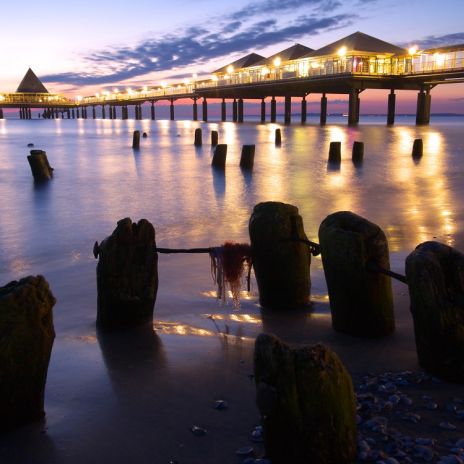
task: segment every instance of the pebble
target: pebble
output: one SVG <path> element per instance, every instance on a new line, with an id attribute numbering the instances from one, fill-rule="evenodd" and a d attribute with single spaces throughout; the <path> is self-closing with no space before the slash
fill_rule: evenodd
<path id="1" fill-rule="evenodd" d="M 228 408 L 228 404 L 227 401 L 223 400 L 215 400 L 213 404 L 213 408 L 217 410 L 224 410 Z"/>
<path id="2" fill-rule="evenodd" d="M 235 454 L 239 456 L 248 456 L 254 452 L 254 448 L 250 446 L 245 446 L 247 447 L 243 447 L 236 450 Z"/>
<path id="3" fill-rule="evenodd" d="M 203 427 L 197 425 L 193 425 L 190 430 L 196 436 L 204 436 L 207 432 L 207 430 Z"/>
<path id="4" fill-rule="evenodd" d="M 449 422 L 441 422 L 439 425 L 439 427 L 445 430 L 456 430 L 456 426 L 452 424 Z"/>
<path id="5" fill-rule="evenodd" d="M 418 423 L 421 419 L 421 417 L 419 414 L 413 413 L 406 413 L 406 414 L 402 416 L 402 420 L 409 421 L 414 423 Z"/>
<path id="6" fill-rule="evenodd" d="M 434 402 L 431 401 L 426 404 L 426 409 L 431 410 L 431 411 L 434 410 L 438 409 L 438 404 Z"/>

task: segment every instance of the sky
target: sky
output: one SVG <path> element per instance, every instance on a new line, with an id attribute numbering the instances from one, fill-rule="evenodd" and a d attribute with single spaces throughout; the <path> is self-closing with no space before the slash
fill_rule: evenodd
<path id="1" fill-rule="evenodd" d="M 90 95 L 108 88 L 159 85 L 161 81 L 179 81 L 195 73 L 206 78 L 216 69 L 250 52 L 269 56 L 298 42 L 316 49 L 359 30 L 400 46 L 417 45 L 421 48 L 451 44 L 464 43 L 464 0 L 458 0 L 295 0 L 173 0 L 169 2 L 154 0 L 59 0 L 22 0 L 20 5 L 10 1 L 2 0 L 2 41 L 0 45 L 0 92 L 13 92 L 30 66 L 52 93 L 63 93 L 69 96 Z M 433 90 L 432 111 L 464 113 L 464 84 L 442 85 Z M 367 91 L 363 95 L 363 108 L 381 112 L 386 104 L 385 92 Z M 416 96 L 413 92 L 405 92 L 398 100 L 399 107 L 413 108 Z"/>

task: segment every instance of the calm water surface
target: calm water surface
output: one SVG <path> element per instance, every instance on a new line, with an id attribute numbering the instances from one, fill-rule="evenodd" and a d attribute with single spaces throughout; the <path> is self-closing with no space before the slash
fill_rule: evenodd
<path id="1" fill-rule="evenodd" d="M 159 256 L 160 285 L 155 310 L 156 336 L 144 334 L 118 342 L 95 332 L 96 290 L 93 244 L 109 235 L 121 217 L 146 218 L 155 225 L 158 247 L 214 246 L 230 240 L 248 242 L 248 221 L 254 204 L 275 199 L 298 206 L 309 239 L 317 241 L 318 225 L 329 213 L 349 209 L 382 226 L 389 240 L 392 269 L 403 274 L 405 257 L 422 241 L 436 239 L 464 250 L 464 189 L 464 121 L 444 117 L 426 128 L 417 128 L 407 119 L 390 129 L 377 119 L 367 120 L 357 128 L 349 128 L 341 123 L 326 126 L 255 124 L 89 120 L 22 121 L 0 120 L 0 284 L 31 274 L 45 274 L 58 301 L 54 310 L 56 337 L 47 384 L 47 439 L 35 427 L 11 438 L 2 455 L 23 462 L 79 462 L 101 452 L 118 463 L 134 457 L 135 462 L 159 462 L 147 459 L 154 454 L 151 433 L 165 438 L 156 443 L 156 453 L 164 459 L 185 457 L 182 462 L 237 462 L 225 458 L 245 441 L 254 416 L 253 387 L 246 375 L 252 370 L 250 352 L 255 335 L 263 330 L 272 331 L 289 340 L 303 342 L 323 340 L 336 348 L 353 371 L 383 365 L 415 368 L 415 352 L 405 286 L 394 284 L 398 331 L 389 341 L 362 343 L 331 333 L 325 285 L 320 258 L 314 259 L 311 268 L 314 315 L 295 327 L 261 319 L 255 290 L 243 302 L 241 311 L 217 307 L 208 258 L 204 256 Z M 50 183 L 34 185 L 26 158 L 29 142 L 46 151 L 56 174 Z M 246 411 L 228 412 L 232 423 L 250 422 L 236 430 L 217 421 L 217 411 L 210 413 L 207 404 L 219 394 L 248 407 Z M 232 448 L 226 455 L 215 439 L 198 444 L 187 429 L 199 419 L 204 418 Z M 223 174 L 211 170 L 210 130 L 218 130 L 220 143 L 228 143 L 227 169 Z M 238 167 L 242 144 L 256 144 L 255 167 L 251 175 Z M 327 168 L 328 142 L 342 141 L 342 162 L 339 170 Z M 365 162 L 361 168 L 351 163 L 351 146 L 356 139 L 365 142 Z M 131 149 L 131 135 L 134 128 L 149 133 L 138 152 Z M 414 138 L 424 139 L 424 157 L 417 163 L 410 158 Z M 196 127 L 203 127 L 203 148 L 193 147 L 193 134 Z M 283 146 L 274 147 L 274 128 L 282 127 Z M 16 446 L 27 434 L 29 447 Z M 216 326 L 206 315 L 215 314 Z M 138 429 L 137 439 L 128 431 Z M 129 434 L 133 444 L 123 442 Z"/>

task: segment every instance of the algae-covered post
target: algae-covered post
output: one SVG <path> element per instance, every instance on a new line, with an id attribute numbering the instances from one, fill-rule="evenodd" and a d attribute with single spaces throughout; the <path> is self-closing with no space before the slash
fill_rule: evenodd
<path id="1" fill-rule="evenodd" d="M 39 181 L 52 179 L 53 173 L 53 169 L 50 165 L 45 151 L 41 150 L 31 150 L 30 154 L 27 158 L 31 169 L 32 174 L 35 180 Z"/>
<path id="2" fill-rule="evenodd" d="M 101 327 L 128 327 L 151 321 L 158 288 L 158 276 L 155 231 L 153 225 L 145 219 L 141 219 L 138 223 L 133 223 L 129 217 L 118 221 L 116 228 L 110 236 L 94 247 L 94 254 L 100 258 L 97 267 L 97 290 L 98 294 L 97 307 L 97 324 Z"/>
<path id="3" fill-rule="evenodd" d="M 307 240 L 304 230 L 302 218 L 298 213 L 298 208 L 292 205 L 278 202 L 264 202 L 255 206 L 249 222 L 249 231 L 252 249 L 253 263 L 260 296 L 260 304 L 264 309 L 288 310 L 305 308 L 309 304 L 310 292 L 310 266 L 311 254 L 308 246 L 298 240 Z"/>
<path id="4" fill-rule="evenodd" d="M 212 166 L 216 168 L 223 169 L 225 169 L 226 164 L 227 150 L 227 144 L 218 144 L 215 148 L 214 150 L 212 162 Z"/>
<path id="5" fill-rule="evenodd" d="M 464 255 L 451 247 L 441 243 L 430 241 L 419 244 L 406 260 L 406 274 L 408 282 L 416 343 L 418 357 L 421 367 L 435 375 L 451 381 L 464 382 Z"/>
<path id="6" fill-rule="evenodd" d="M 273 464 L 302 463 L 311 463 L 326 464 L 354 462 L 356 451 L 356 406 L 351 377 L 335 353 L 321 345 L 291 349 L 273 335 L 262 334 L 256 339 L 254 357 L 254 373 L 257 391 L 256 401 L 262 418 L 266 454 Z"/>
<path id="7" fill-rule="evenodd" d="M 379 226 L 349 211 L 343 211 L 329 215 L 320 225 L 319 236 L 323 266 L 327 284 L 332 316 L 332 325 L 335 330 L 355 336 L 368 337 L 378 337 L 390 334 L 394 331 L 393 297 L 390 277 L 372 270 L 379 268 L 390 271 L 388 244 L 384 233 Z"/>
<path id="8" fill-rule="evenodd" d="M 56 301 L 45 278 L 40 276 L 27 276 L 19 281 L 14 281 L 0 288 L 0 325 L 2 329 L 0 335 L 0 429 L 4 429 L 44 417 L 44 393 L 49 362 L 55 335 L 52 309 Z"/>

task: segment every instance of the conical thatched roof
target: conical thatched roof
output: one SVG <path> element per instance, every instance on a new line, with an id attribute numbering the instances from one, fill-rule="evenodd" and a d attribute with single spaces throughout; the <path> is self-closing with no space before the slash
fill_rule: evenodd
<path id="1" fill-rule="evenodd" d="M 48 93 L 48 91 L 33 71 L 29 68 L 17 89 L 16 92 L 21 93 Z"/>
<path id="2" fill-rule="evenodd" d="M 347 52 L 354 51 L 359 51 L 377 53 L 382 54 L 386 53 L 393 54 L 403 54 L 408 52 L 404 49 L 361 32 L 356 32 L 337 41 L 325 46 L 304 56 L 309 57 L 331 55 L 335 55 L 341 47 L 346 47 Z"/>
<path id="3" fill-rule="evenodd" d="M 313 49 L 297 43 L 292 46 L 277 53 L 265 59 L 255 63 L 255 66 L 272 65 L 275 58 L 279 57 L 281 60 L 283 62 L 295 60 L 312 52 Z"/>
<path id="4" fill-rule="evenodd" d="M 231 66 L 235 69 L 240 69 L 248 67 L 253 65 L 259 61 L 264 59 L 264 57 L 255 53 L 251 53 L 213 72 L 214 73 L 223 73 L 227 72 L 227 67 Z"/>

